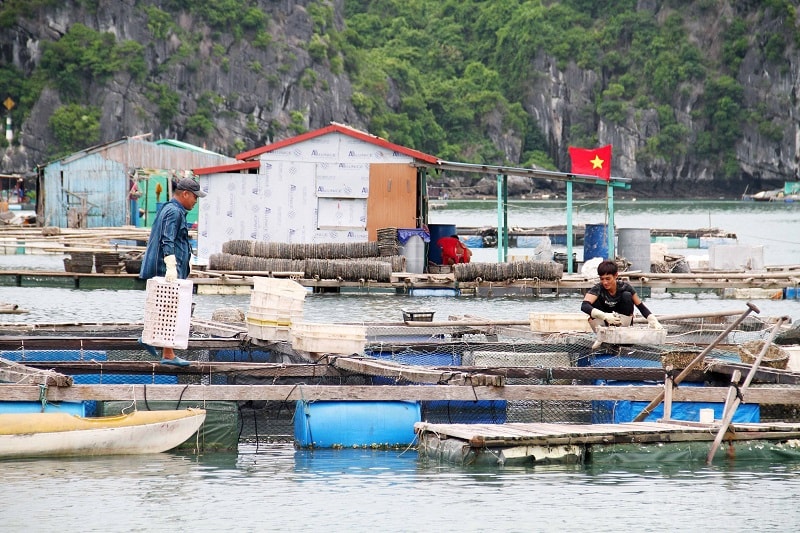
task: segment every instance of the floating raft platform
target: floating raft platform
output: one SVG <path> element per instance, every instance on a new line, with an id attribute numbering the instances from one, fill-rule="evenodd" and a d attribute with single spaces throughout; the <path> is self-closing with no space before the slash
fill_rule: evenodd
<path id="1" fill-rule="evenodd" d="M 606 424 L 507 423 L 503 424 L 433 424 L 419 421 L 414 427 L 419 441 L 418 453 L 421 457 L 463 465 L 493 465 L 549 463 L 587 463 L 607 460 L 611 457 L 627 456 L 625 460 L 655 459 L 656 454 L 673 453 L 682 460 L 692 457 L 704 461 L 720 427 L 719 423 L 704 424 L 697 422 L 672 421 Z M 768 453 L 790 454 L 800 458 L 800 424 L 776 422 L 730 424 L 723 440 L 727 445 L 717 450 L 714 460 L 735 457 L 741 458 L 756 451 L 761 457 Z"/>
<path id="2" fill-rule="evenodd" d="M 513 279 L 491 282 L 481 280 L 457 281 L 452 274 L 393 272 L 391 281 L 379 282 L 370 280 L 350 281 L 331 279 L 299 279 L 296 273 L 240 271 L 209 271 L 195 273 L 192 278 L 195 294 L 250 294 L 256 276 L 292 278 L 313 293 L 399 294 L 417 296 L 528 296 L 537 297 L 545 295 L 582 294 L 595 284 L 595 280 L 588 280 L 579 274 L 564 274 L 561 279 L 549 281 L 538 279 Z M 782 267 L 773 267 L 761 272 L 734 272 L 712 271 L 689 273 L 661 273 L 621 272 L 620 277 L 631 282 L 640 294 L 646 297 L 653 291 L 672 293 L 714 293 L 726 298 L 745 299 L 800 299 L 800 264 Z M 135 274 L 107 274 L 48 271 L 8 271 L 0 271 L 0 287 L 43 287 L 77 289 L 145 290 L 146 283 Z"/>
<path id="3" fill-rule="evenodd" d="M 738 240 L 737 234 L 717 228 L 679 229 L 668 229 L 650 228 L 651 243 L 673 243 L 681 245 L 674 247 L 693 248 L 707 248 L 715 244 L 735 244 Z M 567 245 L 567 227 L 562 225 L 531 228 L 512 227 L 508 229 L 509 246 L 514 247 L 534 247 L 539 243 L 541 238 L 548 238 L 552 244 L 561 245 Z M 472 247 L 496 247 L 497 239 L 497 228 L 493 226 L 481 227 L 458 227 L 458 235 L 468 239 L 468 244 Z M 584 246 L 585 230 L 585 224 L 573 224 L 573 245 Z"/>

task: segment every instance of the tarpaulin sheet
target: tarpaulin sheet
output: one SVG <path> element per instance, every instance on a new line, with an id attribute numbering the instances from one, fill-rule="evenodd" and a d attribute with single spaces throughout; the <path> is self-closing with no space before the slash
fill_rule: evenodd
<path id="1" fill-rule="evenodd" d="M 398 236 L 398 240 L 400 244 L 404 244 L 413 236 L 418 236 L 422 238 L 424 242 L 430 242 L 430 233 L 428 230 L 421 228 L 401 228 L 397 230 Z"/>

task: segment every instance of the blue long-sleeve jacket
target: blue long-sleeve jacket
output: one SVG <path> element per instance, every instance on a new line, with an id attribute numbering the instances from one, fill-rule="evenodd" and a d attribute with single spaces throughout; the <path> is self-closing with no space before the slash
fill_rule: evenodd
<path id="1" fill-rule="evenodd" d="M 186 279 L 190 271 L 190 259 L 192 251 L 189 235 L 189 230 L 186 218 L 187 211 L 174 197 L 160 209 L 152 226 L 146 250 L 143 258 L 139 277 L 144 280 L 157 276 L 164 276 L 166 272 L 164 257 L 170 255 L 176 256 L 178 279 Z"/>

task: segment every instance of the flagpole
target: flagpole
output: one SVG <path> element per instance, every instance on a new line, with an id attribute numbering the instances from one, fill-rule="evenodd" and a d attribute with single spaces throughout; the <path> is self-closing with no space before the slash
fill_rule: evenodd
<path id="1" fill-rule="evenodd" d="M 573 236 L 574 236 L 572 215 L 573 217 L 573 183 L 571 179 L 568 179 L 566 183 L 566 194 L 567 198 L 566 213 L 567 217 L 566 224 L 566 231 L 567 273 L 572 274 L 574 271 L 573 258 Z"/>
<path id="2" fill-rule="evenodd" d="M 615 250 L 615 236 L 614 213 L 614 200 L 613 188 L 609 179 L 606 186 L 607 194 L 607 198 L 608 236 L 608 259 L 615 260 L 616 255 Z"/>

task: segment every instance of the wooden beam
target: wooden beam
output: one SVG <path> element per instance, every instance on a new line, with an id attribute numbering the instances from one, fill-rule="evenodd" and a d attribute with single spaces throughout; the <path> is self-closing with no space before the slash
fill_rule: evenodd
<path id="1" fill-rule="evenodd" d="M 76 361 L 54 362 L 25 362 L 26 366 L 33 368 L 52 369 L 57 369 L 67 374 L 133 374 L 156 375 L 207 375 L 237 373 L 244 373 L 251 376 L 272 377 L 338 377 L 342 375 L 340 371 L 328 365 L 314 364 L 291 364 L 252 362 L 192 362 L 191 366 L 181 367 L 161 365 L 159 361 Z"/>
<path id="2" fill-rule="evenodd" d="M 339 369 L 360 374 L 385 377 L 405 382 L 457 385 L 490 386 L 503 386 L 506 381 L 502 375 L 494 375 L 464 372 L 459 370 L 441 370 L 420 366 L 406 365 L 390 361 L 367 358 L 343 357 L 329 357 L 330 364 Z"/>
<path id="3" fill-rule="evenodd" d="M 7 382 L 20 385 L 27 384 L 43 385 L 59 387 L 70 387 L 73 383 L 73 377 L 57 373 L 51 370 L 42 370 L 30 368 L 24 365 L 15 362 L 0 358 L 0 382 Z"/>
<path id="4" fill-rule="evenodd" d="M 179 399 L 197 401 L 227 400 L 232 401 L 267 400 L 291 401 L 298 400 L 450 400 L 467 401 L 490 400 L 545 400 L 568 401 L 614 400 L 646 401 L 664 390 L 662 386 L 591 386 L 569 385 L 507 385 L 503 387 L 436 385 L 381 386 L 357 385 L 296 385 L 75 385 L 71 387 L 49 388 L 47 397 L 48 401 L 121 400 L 164 400 L 175 401 Z M 789 389 L 781 387 L 760 387 L 749 390 L 747 402 L 765 404 L 800 404 L 800 389 Z M 683 387 L 675 390 L 673 401 L 724 402 L 727 391 L 726 387 Z M 39 401 L 39 387 L 26 385 L 0 385 L 0 401 Z"/>
<path id="5" fill-rule="evenodd" d="M 760 366 L 755 373 L 753 378 L 756 382 L 775 384 L 785 384 L 796 385 L 800 384 L 800 373 L 784 370 L 764 367 Z M 729 378 L 738 370 L 743 373 L 749 371 L 751 365 L 747 364 L 713 359 L 711 360 L 706 360 L 704 364 L 707 372 L 723 375 Z"/>
<path id="6" fill-rule="evenodd" d="M 138 342 L 138 337 L 92 337 L 88 336 L 74 337 L 34 335 L 28 336 L 22 336 L 0 335 L 0 349 L 5 350 L 40 349 L 45 350 L 49 349 L 58 350 L 99 350 L 103 351 L 112 350 L 145 350 Z M 189 342 L 189 349 L 231 349 L 241 347 L 241 340 L 236 338 L 191 338 Z"/>
<path id="7" fill-rule="evenodd" d="M 328 364 L 310 363 L 287 364 L 239 362 L 194 362 L 191 366 L 179 368 L 163 366 L 154 361 L 64 361 L 56 362 L 30 361 L 25 363 L 29 368 L 50 369 L 57 370 L 65 374 L 93 374 L 99 371 L 109 374 L 173 374 L 202 375 L 240 372 L 256 376 L 283 377 L 302 377 L 341 376 L 342 372 Z M 665 372 L 659 367 L 555 367 L 549 368 L 537 367 L 436 366 L 423 368 L 440 377 L 444 371 L 449 373 L 482 374 L 507 378 L 523 378 L 548 380 L 583 380 L 662 381 Z M 702 371 L 698 370 L 689 374 L 685 381 L 700 382 L 707 380 L 709 375 Z M 418 366 L 404 365 L 401 370 L 421 370 Z M 333 360 L 338 357 L 326 356 L 325 360 Z M 372 359 L 368 361 L 387 362 Z M 348 369 L 350 373 L 356 370 Z"/>

